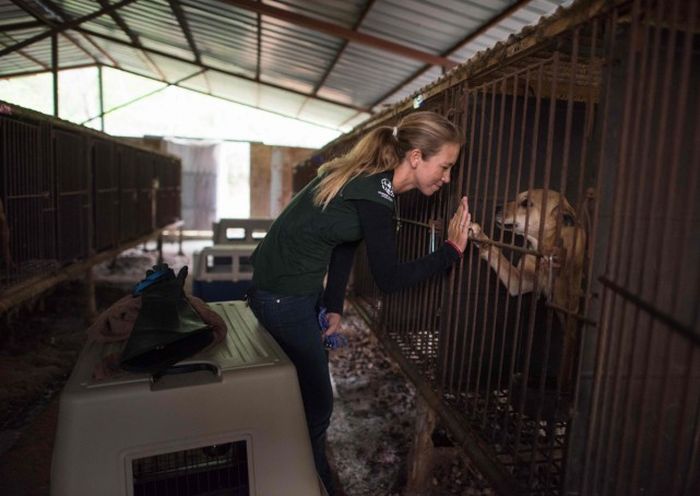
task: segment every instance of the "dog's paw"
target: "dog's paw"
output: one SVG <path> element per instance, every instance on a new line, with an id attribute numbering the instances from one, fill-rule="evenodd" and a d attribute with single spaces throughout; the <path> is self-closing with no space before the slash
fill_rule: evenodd
<path id="1" fill-rule="evenodd" d="M 481 227 L 478 223 L 474 222 L 469 223 L 470 238 L 474 238 L 476 239 L 481 233 Z"/>
<path id="2" fill-rule="evenodd" d="M 485 241 L 489 239 L 483 232 L 482 228 L 478 223 L 472 222 L 469 227 L 470 235 L 470 239 L 477 241 Z"/>
<path id="3" fill-rule="evenodd" d="M 469 227 L 469 237 L 479 250 L 479 254 L 482 258 L 486 259 L 489 254 L 490 246 L 487 244 L 481 242 L 490 240 L 483 232 L 482 228 L 478 223 L 472 222 Z"/>

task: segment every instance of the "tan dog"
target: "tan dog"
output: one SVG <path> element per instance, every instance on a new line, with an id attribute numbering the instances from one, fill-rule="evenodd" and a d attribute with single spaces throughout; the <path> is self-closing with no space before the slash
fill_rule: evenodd
<path id="1" fill-rule="evenodd" d="M 519 193 L 515 201 L 506 203 L 503 208 L 496 211 L 496 221 L 503 228 L 524 236 L 528 242 L 529 248 L 544 255 L 537 271 L 537 256 L 524 253 L 516 267 L 512 265 L 497 246 L 485 243 L 478 243 L 480 256 L 488 262 L 512 296 L 536 291 L 545 295 L 550 303 L 561 311 L 557 312 L 565 330 L 564 345 L 560 378 L 561 386 L 568 385 L 572 375 L 578 322 L 566 312 L 577 313 L 582 292 L 582 280 L 586 241 L 586 233 L 577 220 L 575 211 L 563 195 L 553 190 L 548 190 L 536 189 Z M 490 241 L 478 224 L 472 222 L 472 237 L 477 241 Z"/>

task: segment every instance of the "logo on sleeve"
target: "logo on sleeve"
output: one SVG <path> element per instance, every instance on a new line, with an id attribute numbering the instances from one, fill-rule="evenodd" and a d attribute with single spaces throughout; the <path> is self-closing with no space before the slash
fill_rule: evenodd
<path id="1" fill-rule="evenodd" d="M 381 178 L 381 185 L 382 191 L 378 191 L 379 196 L 389 201 L 393 202 L 394 198 L 394 193 L 392 184 L 390 179 L 386 178 Z"/>

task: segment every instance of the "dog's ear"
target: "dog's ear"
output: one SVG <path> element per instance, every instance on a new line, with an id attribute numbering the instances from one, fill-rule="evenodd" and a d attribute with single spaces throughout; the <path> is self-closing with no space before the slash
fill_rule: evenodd
<path id="1" fill-rule="evenodd" d="M 576 226 L 576 215 L 572 207 L 567 203 L 558 205 L 551 211 L 555 215 L 559 215 L 560 211 L 561 211 L 562 224 L 565 226 Z"/>

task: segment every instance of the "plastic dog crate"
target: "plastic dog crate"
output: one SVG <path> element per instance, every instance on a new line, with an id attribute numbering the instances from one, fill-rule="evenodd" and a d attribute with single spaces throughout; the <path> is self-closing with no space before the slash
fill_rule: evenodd
<path id="1" fill-rule="evenodd" d="M 323 495 L 327 493 L 316 475 L 295 368 L 242 301 L 211 304 L 211 307 L 225 319 L 229 329 L 226 340 L 213 349 L 178 364 L 180 371 L 155 379 L 149 375 L 124 372 L 100 381 L 91 378 L 95 366 L 109 354 L 120 351 L 124 344 L 104 344 L 91 341 L 86 344 L 62 393 L 52 463 L 51 492 L 53 496 L 229 495 L 264 496 Z"/>
<path id="2" fill-rule="evenodd" d="M 253 268 L 250 261 L 251 256 L 257 245 L 253 244 L 233 244 L 231 245 L 218 245 L 206 247 L 195 256 L 195 269 L 192 284 L 192 294 L 208 302 L 242 300 L 252 283 Z"/>
<path id="3" fill-rule="evenodd" d="M 214 245 L 233 244 L 256 244 L 266 235 L 274 219 L 266 219 L 262 218 L 250 219 L 224 218 L 217 222 L 213 223 L 213 239 Z"/>

